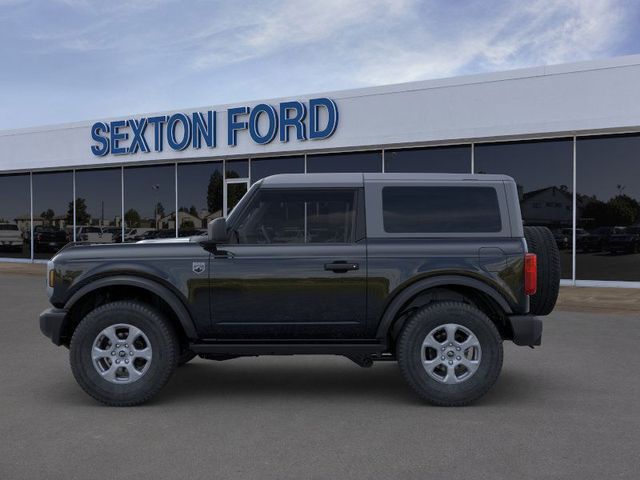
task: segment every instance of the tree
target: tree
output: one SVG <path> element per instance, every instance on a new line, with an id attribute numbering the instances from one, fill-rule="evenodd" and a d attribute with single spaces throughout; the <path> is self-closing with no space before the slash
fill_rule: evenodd
<path id="1" fill-rule="evenodd" d="M 46 209 L 48 210 L 42 212 L 40 215 L 49 225 L 51 224 L 52 220 L 55 215 L 54 211 L 51 209 Z"/>
<path id="2" fill-rule="evenodd" d="M 124 217 L 127 227 L 133 227 L 131 228 L 140 227 L 140 224 L 141 218 L 137 210 L 133 209 L 129 209 L 125 214 Z"/>
<path id="3" fill-rule="evenodd" d="M 160 217 L 161 218 L 165 216 L 165 210 L 161 202 L 158 202 L 155 207 L 156 215 Z"/>
<path id="4" fill-rule="evenodd" d="M 608 213 L 610 225 L 630 225 L 634 223 L 636 219 L 638 211 L 636 206 L 634 205 L 635 201 L 625 195 L 618 195 L 610 200 L 607 205 L 609 211 Z"/>
<path id="5" fill-rule="evenodd" d="M 76 198 L 76 225 L 89 225 L 91 221 L 91 215 L 87 211 L 87 207 L 85 198 Z M 73 202 L 69 202 L 66 221 L 67 225 L 73 225 Z"/>
<path id="6" fill-rule="evenodd" d="M 181 225 L 181 228 L 184 229 L 194 229 L 195 227 L 195 225 L 192 220 L 184 220 Z"/>
<path id="7" fill-rule="evenodd" d="M 223 178 L 221 173 L 216 170 L 210 177 L 210 178 L 207 190 L 207 206 L 210 214 L 211 213 L 222 210 L 223 202 Z"/>
<path id="8" fill-rule="evenodd" d="M 193 205 L 189 208 L 188 213 L 191 215 L 195 217 L 199 217 L 198 212 L 195 206 Z"/>

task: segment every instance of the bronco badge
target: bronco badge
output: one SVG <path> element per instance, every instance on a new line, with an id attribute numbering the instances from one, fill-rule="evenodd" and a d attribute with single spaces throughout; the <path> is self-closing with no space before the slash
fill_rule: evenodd
<path id="1" fill-rule="evenodd" d="M 193 272 L 197 274 L 200 274 L 204 272 L 206 267 L 205 262 L 193 262 L 192 267 Z"/>

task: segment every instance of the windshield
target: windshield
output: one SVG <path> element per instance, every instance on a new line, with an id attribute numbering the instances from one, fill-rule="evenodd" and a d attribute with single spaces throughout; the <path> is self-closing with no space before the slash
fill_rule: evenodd
<path id="1" fill-rule="evenodd" d="M 236 218 L 238 213 L 243 210 L 247 203 L 248 199 L 252 197 L 256 190 L 258 189 L 262 182 L 262 179 L 253 185 L 247 192 L 233 209 L 227 218 L 227 224 L 232 224 Z"/>

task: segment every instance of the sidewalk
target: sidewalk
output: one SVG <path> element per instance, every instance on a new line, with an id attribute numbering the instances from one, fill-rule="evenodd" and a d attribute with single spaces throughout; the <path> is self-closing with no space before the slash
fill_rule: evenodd
<path id="1" fill-rule="evenodd" d="M 556 306 L 556 310 L 595 313 L 637 313 L 640 320 L 640 289 L 607 288 L 599 287 L 568 287 L 562 286 L 560 290 L 560 296 Z M 35 275 L 44 277 L 46 273 L 46 264 L 18 263 L 0 263 L 0 275 L 9 274 Z"/>

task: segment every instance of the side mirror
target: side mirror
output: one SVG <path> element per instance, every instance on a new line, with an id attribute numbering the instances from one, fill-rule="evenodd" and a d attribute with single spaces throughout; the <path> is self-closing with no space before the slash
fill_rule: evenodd
<path id="1" fill-rule="evenodd" d="M 208 224 L 208 234 L 209 240 L 215 243 L 224 243 L 228 240 L 226 219 L 224 217 L 220 217 L 215 219 Z"/>

